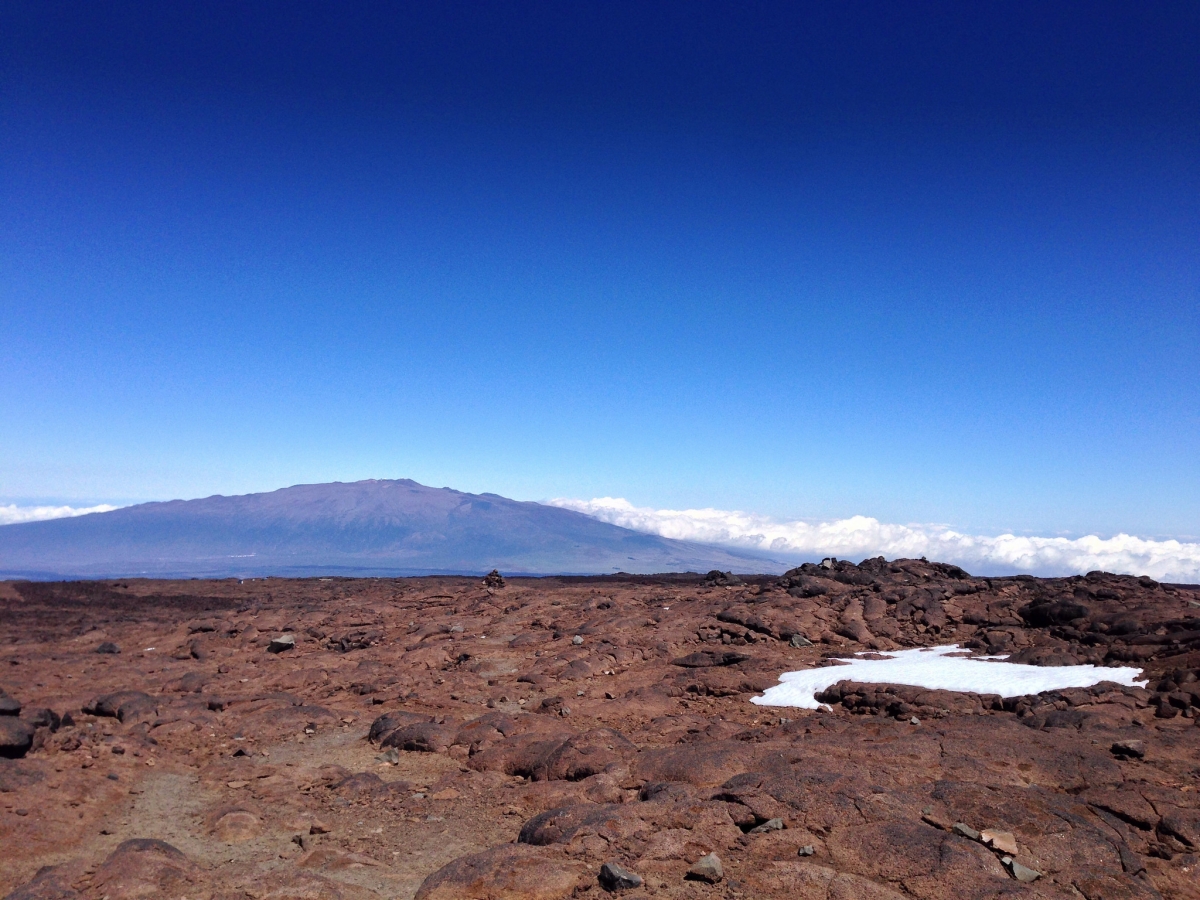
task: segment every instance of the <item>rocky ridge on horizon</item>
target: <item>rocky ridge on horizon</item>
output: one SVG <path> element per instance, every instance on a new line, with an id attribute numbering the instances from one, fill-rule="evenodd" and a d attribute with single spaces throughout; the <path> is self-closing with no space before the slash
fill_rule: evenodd
<path id="1" fill-rule="evenodd" d="M 611 893 L 669 898 L 785 897 L 812 900 L 927 898 L 1200 898 L 1200 588 L 1101 573 L 1057 579 L 971 577 L 958 568 L 925 560 L 808 564 L 779 577 L 683 576 L 522 579 L 441 578 L 0 583 L 4 631 L 0 657 L 0 772 L 0 891 L 13 900 L 122 900 L 159 895 L 207 900 L 408 897 L 424 900 L 598 898 Z M 1035 664 L 1140 665 L 1147 689 L 1108 684 L 1016 698 L 842 682 L 822 694 L 830 710 L 761 708 L 747 702 L 788 670 L 826 664 L 833 655 L 955 643 Z"/>

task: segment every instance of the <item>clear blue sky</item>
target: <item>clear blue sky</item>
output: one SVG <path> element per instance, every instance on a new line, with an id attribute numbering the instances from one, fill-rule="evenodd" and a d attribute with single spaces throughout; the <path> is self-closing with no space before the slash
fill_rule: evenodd
<path id="1" fill-rule="evenodd" d="M 298 482 L 397 477 L 524 498 L 622 496 L 647 507 L 717 506 L 790 517 L 876 516 L 887 521 L 944 522 L 979 532 L 1200 534 L 1200 4 L 1190 3 L 418 3 L 10 3 L 0 6 L 0 502 L 142 500 L 264 490 Z"/>

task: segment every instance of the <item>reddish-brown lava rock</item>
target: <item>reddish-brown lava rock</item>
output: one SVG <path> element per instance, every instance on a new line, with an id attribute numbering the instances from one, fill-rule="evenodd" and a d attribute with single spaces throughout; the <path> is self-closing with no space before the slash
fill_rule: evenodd
<path id="1" fill-rule="evenodd" d="M 613 729 L 602 728 L 575 735 L 554 748 L 535 766 L 532 774 L 535 779 L 577 781 L 619 767 L 636 754 L 637 747 L 623 735 Z"/>
<path id="2" fill-rule="evenodd" d="M 783 577 L 670 575 L 506 580 L 490 589 L 477 578 L 281 579 L 0 583 L 1 728 L 19 729 L 17 759 L 0 757 L 0 892 L 22 900 L 171 896 L 202 900 L 370 900 L 385 897 L 600 897 L 599 867 L 612 861 L 644 878 L 632 894 L 692 900 L 706 893 L 808 900 L 892 900 L 898 897 L 1199 898 L 1200 832 L 1200 588 L 1100 573 L 1062 579 L 982 578 L 926 560 L 807 563 Z M 951 644 L 1040 664 L 1134 665 L 1144 669 L 1146 688 L 1102 685 L 1012 698 L 843 682 L 823 694 L 830 710 L 764 708 L 748 702 L 785 672 L 861 651 Z M 716 851 L 725 875 L 716 887 L 684 878 L 696 861 Z M 1012 834 L 1018 868 L 969 835 L 984 831 Z M 294 649 L 268 654 L 270 640 L 294 634 Z M 124 648 L 118 655 L 92 652 L 105 640 Z M 1041 873 L 1031 884 L 1012 877 L 1026 869 Z"/>
<path id="3" fill-rule="evenodd" d="M 61 866 L 47 866 L 39 870 L 30 882 L 10 893 L 4 900 L 77 900 L 82 896 L 73 888 L 71 874 Z"/>
<path id="4" fill-rule="evenodd" d="M 401 750 L 423 752 L 444 752 L 453 744 L 458 733 L 458 726 L 453 723 L 420 722 L 399 727 L 388 734 L 381 742 L 381 747 L 394 747 Z"/>
<path id="5" fill-rule="evenodd" d="M 91 879 L 94 889 L 99 893 L 114 900 L 132 900 L 138 898 L 156 896 L 187 896 L 204 880 L 197 867 L 178 849 L 161 840 L 141 838 L 124 841 L 104 860 Z"/>
<path id="6" fill-rule="evenodd" d="M 586 871 L 584 865 L 553 852 L 523 845 L 502 845 L 489 850 L 459 858 L 433 873 L 422 883 L 415 896 L 415 900 L 559 900 L 570 896 Z"/>
<path id="7" fill-rule="evenodd" d="M 103 717 L 114 717 L 123 723 L 154 717 L 157 712 L 157 700 L 141 691 L 120 691 L 97 697 L 82 707 L 82 711 L 88 714 Z"/>

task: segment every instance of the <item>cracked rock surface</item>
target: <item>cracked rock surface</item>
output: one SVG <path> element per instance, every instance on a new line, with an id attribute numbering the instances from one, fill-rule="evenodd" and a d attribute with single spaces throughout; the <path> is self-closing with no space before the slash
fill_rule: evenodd
<path id="1" fill-rule="evenodd" d="M 807 564 L 783 576 L 680 575 L 543 578 L 294 579 L 0 583 L 0 896 L 23 900 L 346 898 L 551 898 L 655 895 L 667 898 L 1190 898 L 1200 894 L 1200 588 L 1101 573 L 1063 579 L 974 578 L 956 567 L 918 560 Z M 951 643 L 1039 665 L 1134 665 L 1145 669 L 1147 689 L 1106 685 L 1013 698 L 841 681 L 821 694 L 829 710 L 762 708 L 748 702 L 786 671 L 822 665 L 832 656 Z"/>

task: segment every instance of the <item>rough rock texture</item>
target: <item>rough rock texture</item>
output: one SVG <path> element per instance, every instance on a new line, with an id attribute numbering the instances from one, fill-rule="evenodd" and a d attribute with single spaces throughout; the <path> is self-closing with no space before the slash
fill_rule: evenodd
<path id="1" fill-rule="evenodd" d="M 805 565 L 781 578 L 712 574 L 649 577 L 352 579 L 0 583 L 0 895 L 25 900 L 93 900 L 164 896 L 204 900 L 243 898 L 601 898 L 609 891 L 676 898 L 768 896 L 818 900 L 922 898 L 1200 898 L 1200 588 L 1097 573 L 1073 579 L 975 578 L 950 565 L 878 559 Z M 827 656 L 955 642 L 1034 664 L 1136 665 L 1146 669 L 1147 690 L 1108 685 L 1015 698 L 841 682 L 821 694 L 828 711 L 759 708 L 748 701 L 787 670 L 824 664 Z M 709 853 L 721 860 L 719 882 L 687 875 Z M 605 864 L 641 877 L 640 886 L 600 877 Z M 273 638 L 294 635 L 294 649 L 268 653 Z M 105 641 L 122 647 L 119 655 L 93 652 Z"/>

